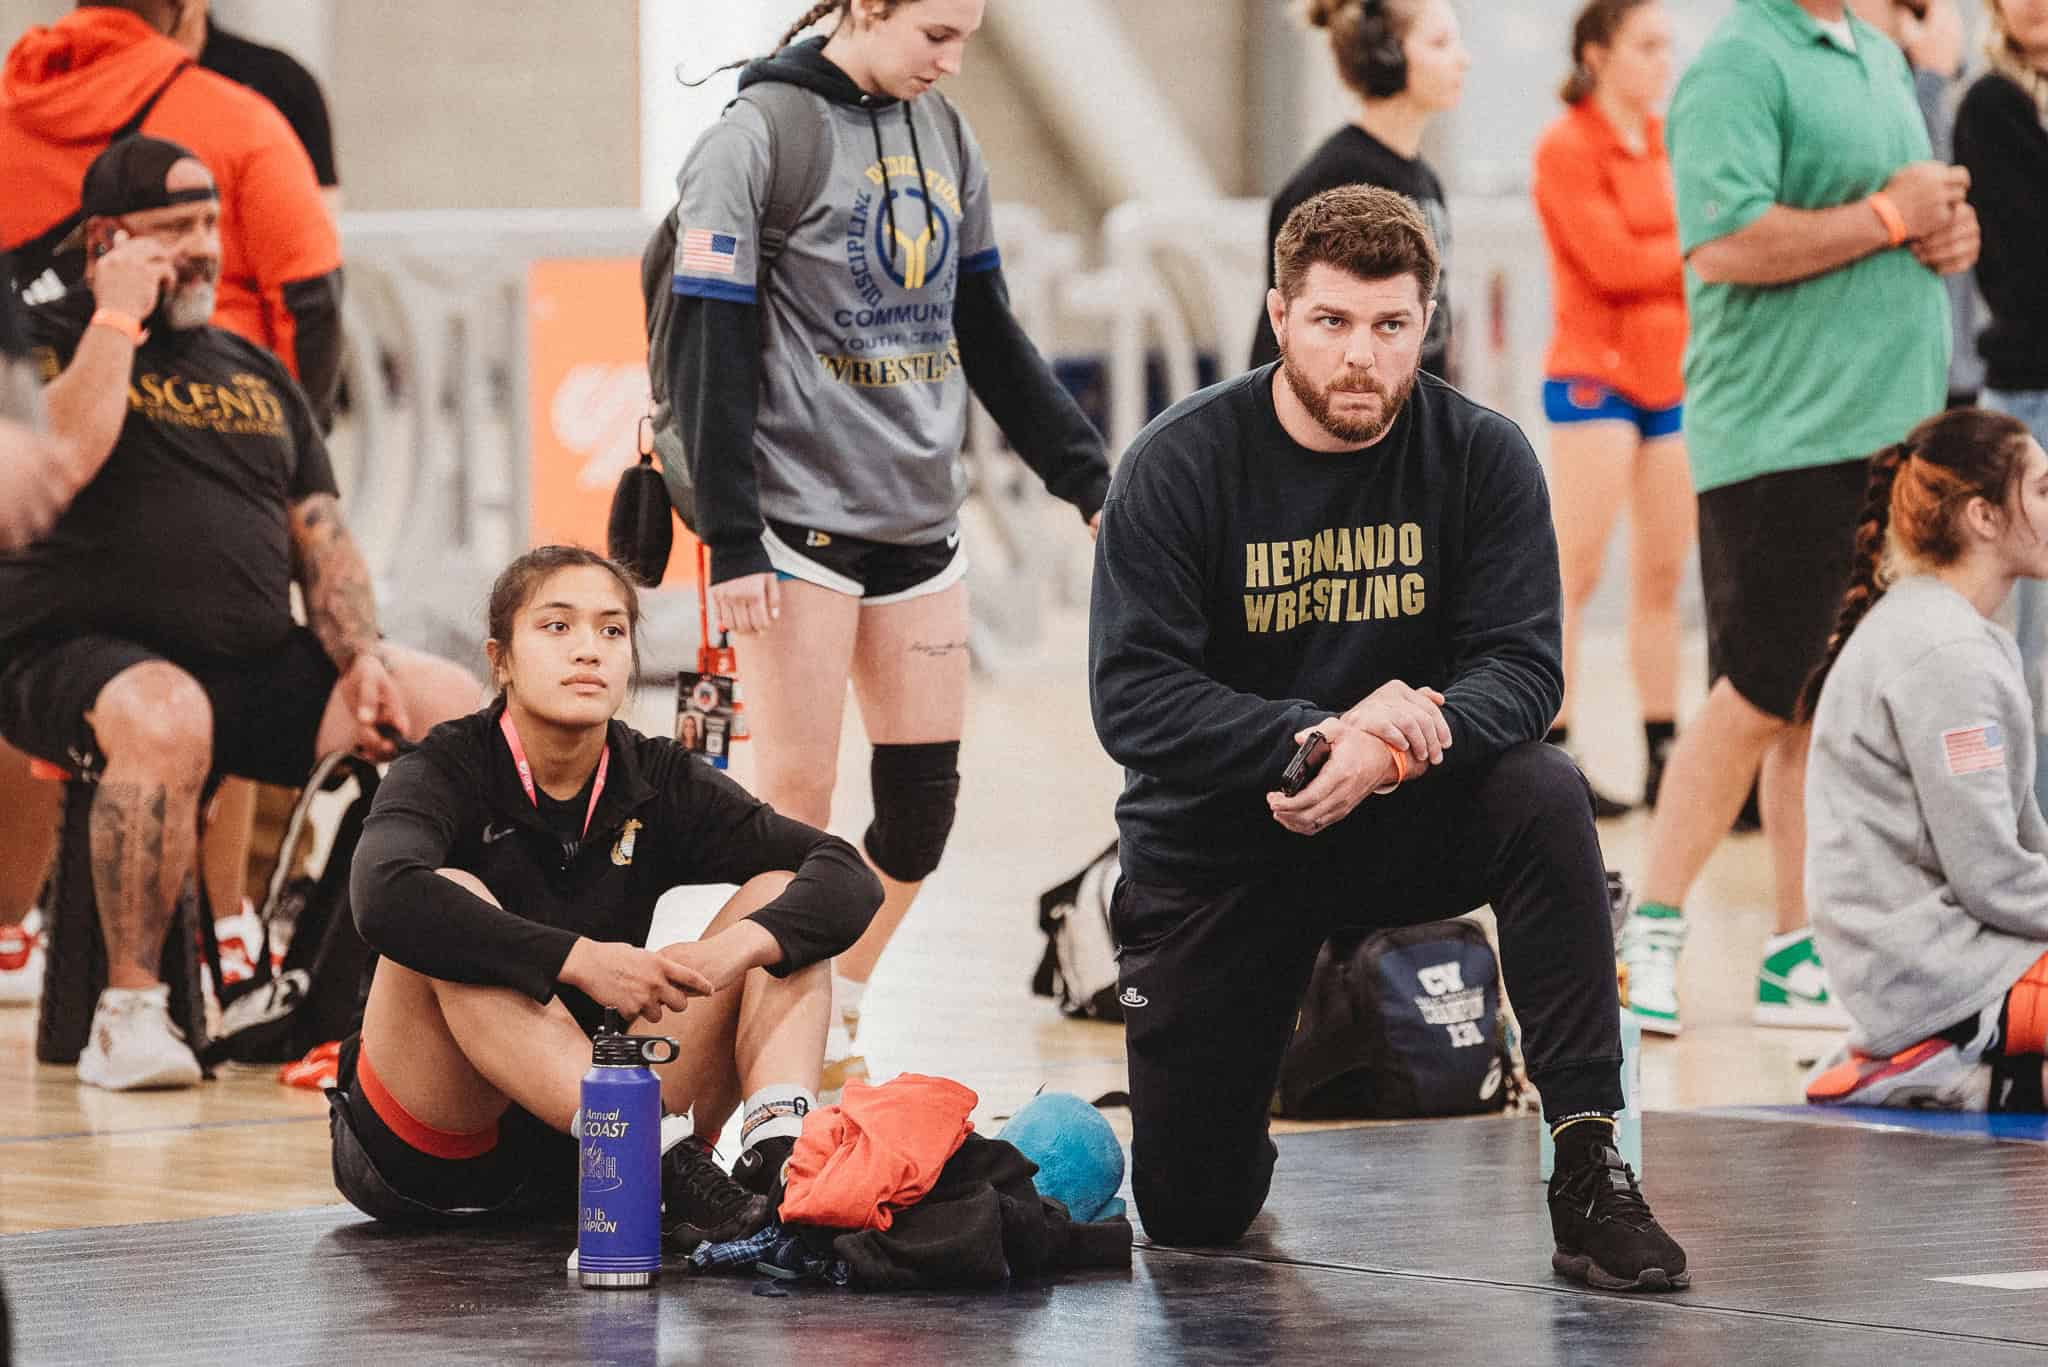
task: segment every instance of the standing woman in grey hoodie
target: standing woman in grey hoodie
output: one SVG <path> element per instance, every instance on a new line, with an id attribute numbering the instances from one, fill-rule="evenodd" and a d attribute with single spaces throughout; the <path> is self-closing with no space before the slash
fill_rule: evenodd
<path id="1" fill-rule="evenodd" d="M 1873 458 L 1851 582 L 1825 656 L 1799 699 L 1799 714 L 1814 727 L 1806 794 L 1808 832 L 1805 870 L 1813 923 L 1830 976 L 1855 1025 L 1846 1048 L 1809 1077 L 1806 1097 L 1814 1103 L 2043 1111 L 2043 1054 L 2048 1052 L 2048 827 L 2034 793 L 2033 713 L 2014 638 L 1991 619 L 2019 581 L 2048 577 L 2048 455 L 2016 417 L 1961 408 L 1927 420 Z"/>
<path id="2" fill-rule="evenodd" d="M 846 688 L 851 681 L 871 741 L 874 820 L 861 843 L 887 894 L 865 937 L 835 962 L 835 1024 L 824 1089 L 866 1071 L 850 1048 L 865 982 L 924 879 L 937 867 L 954 815 L 968 673 L 968 609 L 957 515 L 968 485 L 959 457 L 972 388 L 1022 458 L 1093 530 L 1109 481 L 1101 440 L 1011 314 L 993 230 L 988 174 L 972 130 L 935 84 L 960 70 L 964 48 L 983 22 L 984 0 L 824 0 L 801 15 L 773 56 L 746 65 L 737 101 L 691 150 L 679 178 L 676 347 L 669 389 L 681 418 L 699 534 L 710 548 L 710 601 L 718 624 L 734 631 L 754 735 L 757 794 L 784 814 L 823 828 L 830 820 Z M 777 158 L 809 154 L 818 184 L 766 271 L 761 246 Z M 793 41 L 827 19 L 829 36 Z"/>

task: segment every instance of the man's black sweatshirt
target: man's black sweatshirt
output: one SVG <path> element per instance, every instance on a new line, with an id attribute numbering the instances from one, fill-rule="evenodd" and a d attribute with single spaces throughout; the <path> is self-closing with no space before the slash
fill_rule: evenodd
<path id="1" fill-rule="evenodd" d="M 394 761 L 374 800 L 351 868 L 351 908 L 366 943 L 403 966 L 444 981 L 513 988 L 543 1003 L 558 994 L 587 1031 L 595 1028 L 602 1010 L 582 993 L 558 982 L 562 967 L 577 938 L 642 945 L 649 934 L 655 903 L 668 888 L 682 884 L 743 883 L 764 872 L 789 871 L 796 877 L 779 896 L 749 917 L 773 934 L 785 957 L 767 970 L 777 977 L 834 956 L 857 941 L 881 903 L 881 886 L 849 843 L 777 813 L 670 740 L 646 737 L 614 720 L 608 732 L 609 765 L 593 811 L 585 795 L 541 809 L 527 796 L 500 730 L 501 699 L 484 711 L 437 726 L 414 753 Z M 435 872 L 445 867 L 476 875 L 500 904 L 495 907 Z"/>
<path id="2" fill-rule="evenodd" d="M 1543 737 L 1562 700 L 1559 569 L 1546 488 L 1538 462 L 1517 426 L 1425 373 L 1385 437 L 1360 452 L 1318 453 L 1295 442 L 1278 422 L 1271 365 L 1210 388 L 1171 408 L 1142 433 L 1117 469 L 1103 515 L 1096 555 L 1091 617 L 1091 695 L 1098 736 L 1128 775 L 1118 812 L 1125 875 L 1158 886 L 1208 889 L 1261 876 L 1304 847 L 1274 821 L 1265 803 L 1295 747 L 1294 733 L 1347 710 L 1390 679 L 1440 689 L 1453 738 L 1444 771 L 1482 764 L 1511 746 Z"/>

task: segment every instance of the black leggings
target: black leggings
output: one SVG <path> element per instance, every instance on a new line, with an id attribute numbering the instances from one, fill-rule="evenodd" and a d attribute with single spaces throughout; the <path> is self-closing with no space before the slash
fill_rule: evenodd
<path id="1" fill-rule="evenodd" d="M 1277 1154 L 1267 1131 L 1280 1065 L 1317 952 L 1334 930 L 1380 928 L 1450 917 L 1490 903 L 1497 918 L 1507 990 L 1521 1023 L 1529 1068 L 1548 1117 L 1621 1108 L 1619 1014 L 1607 888 L 1587 784 L 1572 760 L 1557 747 L 1528 742 L 1480 768 L 1432 774 L 1389 796 L 1367 798 L 1347 820 L 1303 842 L 1301 869 L 1212 892 L 1121 882 L 1110 914 L 1119 949 L 1134 1127 L 1132 1184 L 1147 1235 L 1165 1244 L 1209 1245 L 1235 1243 L 1265 1203 Z"/>

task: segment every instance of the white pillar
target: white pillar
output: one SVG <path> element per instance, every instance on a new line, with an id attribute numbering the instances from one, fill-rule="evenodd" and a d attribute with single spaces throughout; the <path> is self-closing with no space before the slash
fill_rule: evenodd
<path id="1" fill-rule="evenodd" d="M 731 61 L 765 55 L 803 6 L 774 0 L 640 0 L 640 207 L 658 214 L 675 203 L 676 177 L 683 158 L 702 131 L 713 123 L 737 90 L 738 70 L 723 72 L 695 88 L 683 86 L 681 78 L 695 80 Z"/>
<path id="2" fill-rule="evenodd" d="M 1162 94 L 1154 68 L 1132 44 L 1112 5 L 1104 0 L 1006 0 L 987 9 L 987 30 L 1010 58 L 1017 78 L 1032 91 L 1035 103 L 1105 204 L 1131 199 L 1214 198 L 1222 193 L 1214 174 Z"/>

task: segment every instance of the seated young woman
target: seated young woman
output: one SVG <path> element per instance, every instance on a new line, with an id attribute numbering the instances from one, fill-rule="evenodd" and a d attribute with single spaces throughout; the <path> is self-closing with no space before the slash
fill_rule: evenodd
<path id="1" fill-rule="evenodd" d="M 816 1092 L 831 1007 L 829 960 L 857 940 L 882 900 L 879 883 L 850 844 L 779 814 L 668 739 L 641 735 L 615 719 L 637 669 L 638 594 L 618 566 L 580 547 L 546 546 L 519 557 L 499 577 L 490 595 L 488 659 L 501 696 L 482 712 L 440 726 L 393 766 L 375 798 L 352 868 L 352 903 L 363 936 L 379 954 L 360 1034 L 345 1042 L 331 1102 L 335 1184 L 356 1207 L 379 1220 L 420 1221 L 485 1212 L 566 1215 L 573 1211 L 578 1169 L 572 1127 L 594 1034 L 608 1009 L 680 1043 L 677 1060 L 658 1069 L 666 1112 L 693 1115 L 696 1132 L 662 1154 L 663 1227 L 673 1247 L 744 1237 L 772 1218 L 771 1191 Z M 655 903 L 666 889 L 691 882 L 740 885 L 699 940 L 646 949 Z M 715 1126 L 742 1104 L 741 1155 L 730 1177 L 714 1158 Z"/>
<path id="2" fill-rule="evenodd" d="M 1818 1066 L 1807 1082 L 1807 1099 L 1821 1104 L 2041 1111 L 2048 1036 L 2048 827 L 2035 797 L 2036 727 L 2015 638 L 1992 619 L 2019 579 L 2048 577 L 2048 455 L 2017 419 L 1961 408 L 1930 419 L 1872 459 L 1868 498 L 1857 536 L 1854 572 L 1827 654 L 1800 701 L 1814 729 L 1807 786 L 1806 886 L 1823 958 L 1856 1027 L 1842 1052 Z"/>

